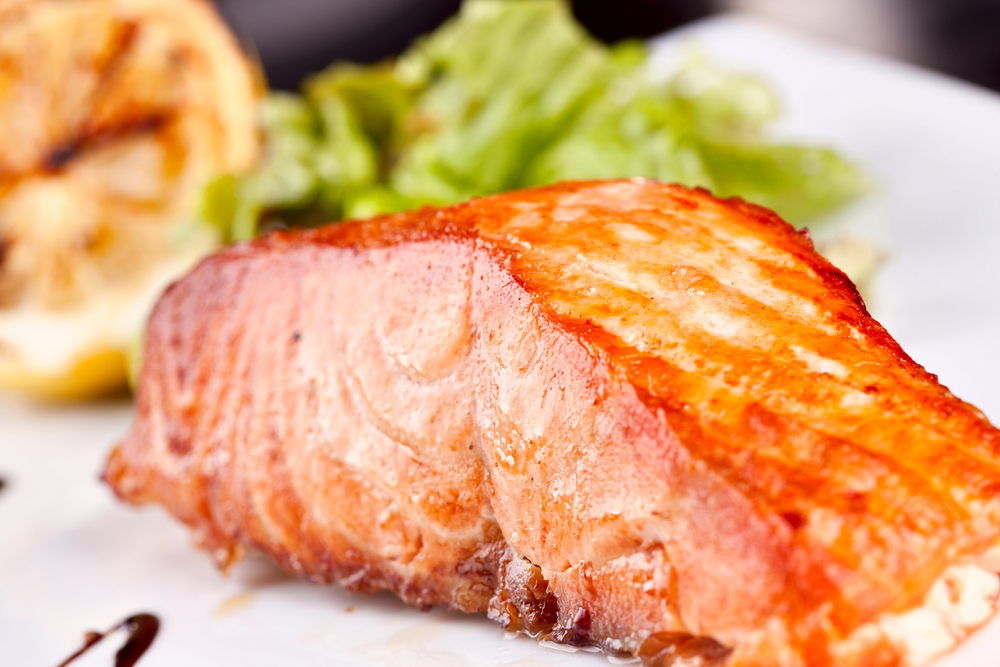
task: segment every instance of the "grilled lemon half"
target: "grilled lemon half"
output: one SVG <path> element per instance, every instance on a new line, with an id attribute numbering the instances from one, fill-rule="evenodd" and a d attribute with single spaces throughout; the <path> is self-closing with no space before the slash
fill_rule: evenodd
<path id="1" fill-rule="evenodd" d="M 254 111 L 262 90 L 259 76 L 211 4 L 201 0 L 0 0 L 0 386 L 51 399 L 84 398 L 125 386 L 124 352 L 162 289 L 220 242 L 218 230 L 196 220 L 195 210 L 202 185 L 215 173 L 237 173 L 254 167 L 260 150 Z"/>

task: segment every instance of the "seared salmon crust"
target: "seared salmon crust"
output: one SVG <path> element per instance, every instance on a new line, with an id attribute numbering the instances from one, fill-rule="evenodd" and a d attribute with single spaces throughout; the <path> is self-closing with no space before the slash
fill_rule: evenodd
<path id="1" fill-rule="evenodd" d="M 918 665 L 947 650 L 995 611 L 1000 530 L 1000 432 L 911 359 L 868 312 L 849 279 L 813 251 L 810 239 L 762 208 L 674 185 L 633 180 L 562 184 L 308 231 L 282 232 L 220 251 L 166 291 L 149 321 L 135 425 L 107 462 L 105 480 L 128 503 L 158 503 L 187 525 L 223 568 L 254 548 L 304 578 L 367 592 L 389 589 L 412 605 L 483 612 L 508 629 L 668 665 L 682 659 L 744 667 Z"/>

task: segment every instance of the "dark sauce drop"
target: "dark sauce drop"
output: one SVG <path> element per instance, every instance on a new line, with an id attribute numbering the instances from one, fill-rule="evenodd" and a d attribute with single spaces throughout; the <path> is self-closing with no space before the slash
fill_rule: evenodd
<path id="1" fill-rule="evenodd" d="M 65 667 L 74 661 L 107 636 L 119 629 L 124 629 L 129 633 L 127 641 L 116 654 L 114 667 L 133 667 L 151 645 L 159 629 L 159 621 L 156 616 L 142 612 L 126 619 L 103 633 L 93 632 L 86 632 L 84 646 L 57 667 Z"/>
<path id="2" fill-rule="evenodd" d="M 7 481 L 4 477 L 0 477 L 0 492 L 3 492 L 7 486 Z"/>

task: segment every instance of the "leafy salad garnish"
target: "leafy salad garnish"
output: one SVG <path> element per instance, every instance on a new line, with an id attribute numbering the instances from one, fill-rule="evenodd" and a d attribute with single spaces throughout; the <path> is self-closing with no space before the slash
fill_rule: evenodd
<path id="1" fill-rule="evenodd" d="M 440 205 L 507 190 L 569 179 L 646 177 L 704 187 L 722 197 L 737 195 L 770 208 L 799 226 L 822 217 L 863 192 L 867 182 L 858 169 L 829 149 L 771 142 L 766 131 L 780 111 L 773 92 L 759 77 L 715 68 L 704 57 L 694 56 L 675 75 L 659 80 L 649 72 L 647 49 L 639 42 L 626 42 L 607 47 L 586 33 L 561 0 L 467 0 L 457 17 L 419 41 L 395 61 L 371 66 L 337 63 L 306 81 L 301 94 L 273 93 L 264 101 L 260 114 L 267 147 L 265 159 L 252 174 L 219 176 L 206 189 L 201 213 L 232 239 L 248 239 L 270 224 L 307 225 L 409 209 L 424 204 Z"/>

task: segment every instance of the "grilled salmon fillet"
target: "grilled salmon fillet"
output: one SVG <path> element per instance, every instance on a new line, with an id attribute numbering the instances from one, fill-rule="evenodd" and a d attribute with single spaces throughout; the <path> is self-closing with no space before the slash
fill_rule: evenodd
<path id="1" fill-rule="evenodd" d="M 647 665 L 810 666 L 921 665 L 953 646 L 994 612 L 1000 583 L 1000 434 L 977 409 L 959 400 L 909 357 L 869 314 L 850 281 L 814 251 L 809 239 L 763 208 L 672 185 L 636 180 L 564 184 L 475 200 L 459 205 L 272 236 L 226 249 L 204 262 L 165 293 L 149 321 L 135 425 L 108 460 L 104 478 L 127 503 L 159 503 L 185 523 L 223 568 L 254 548 L 300 576 L 367 592 L 389 589 L 411 604 L 485 613 L 509 630 L 643 659 Z"/>

